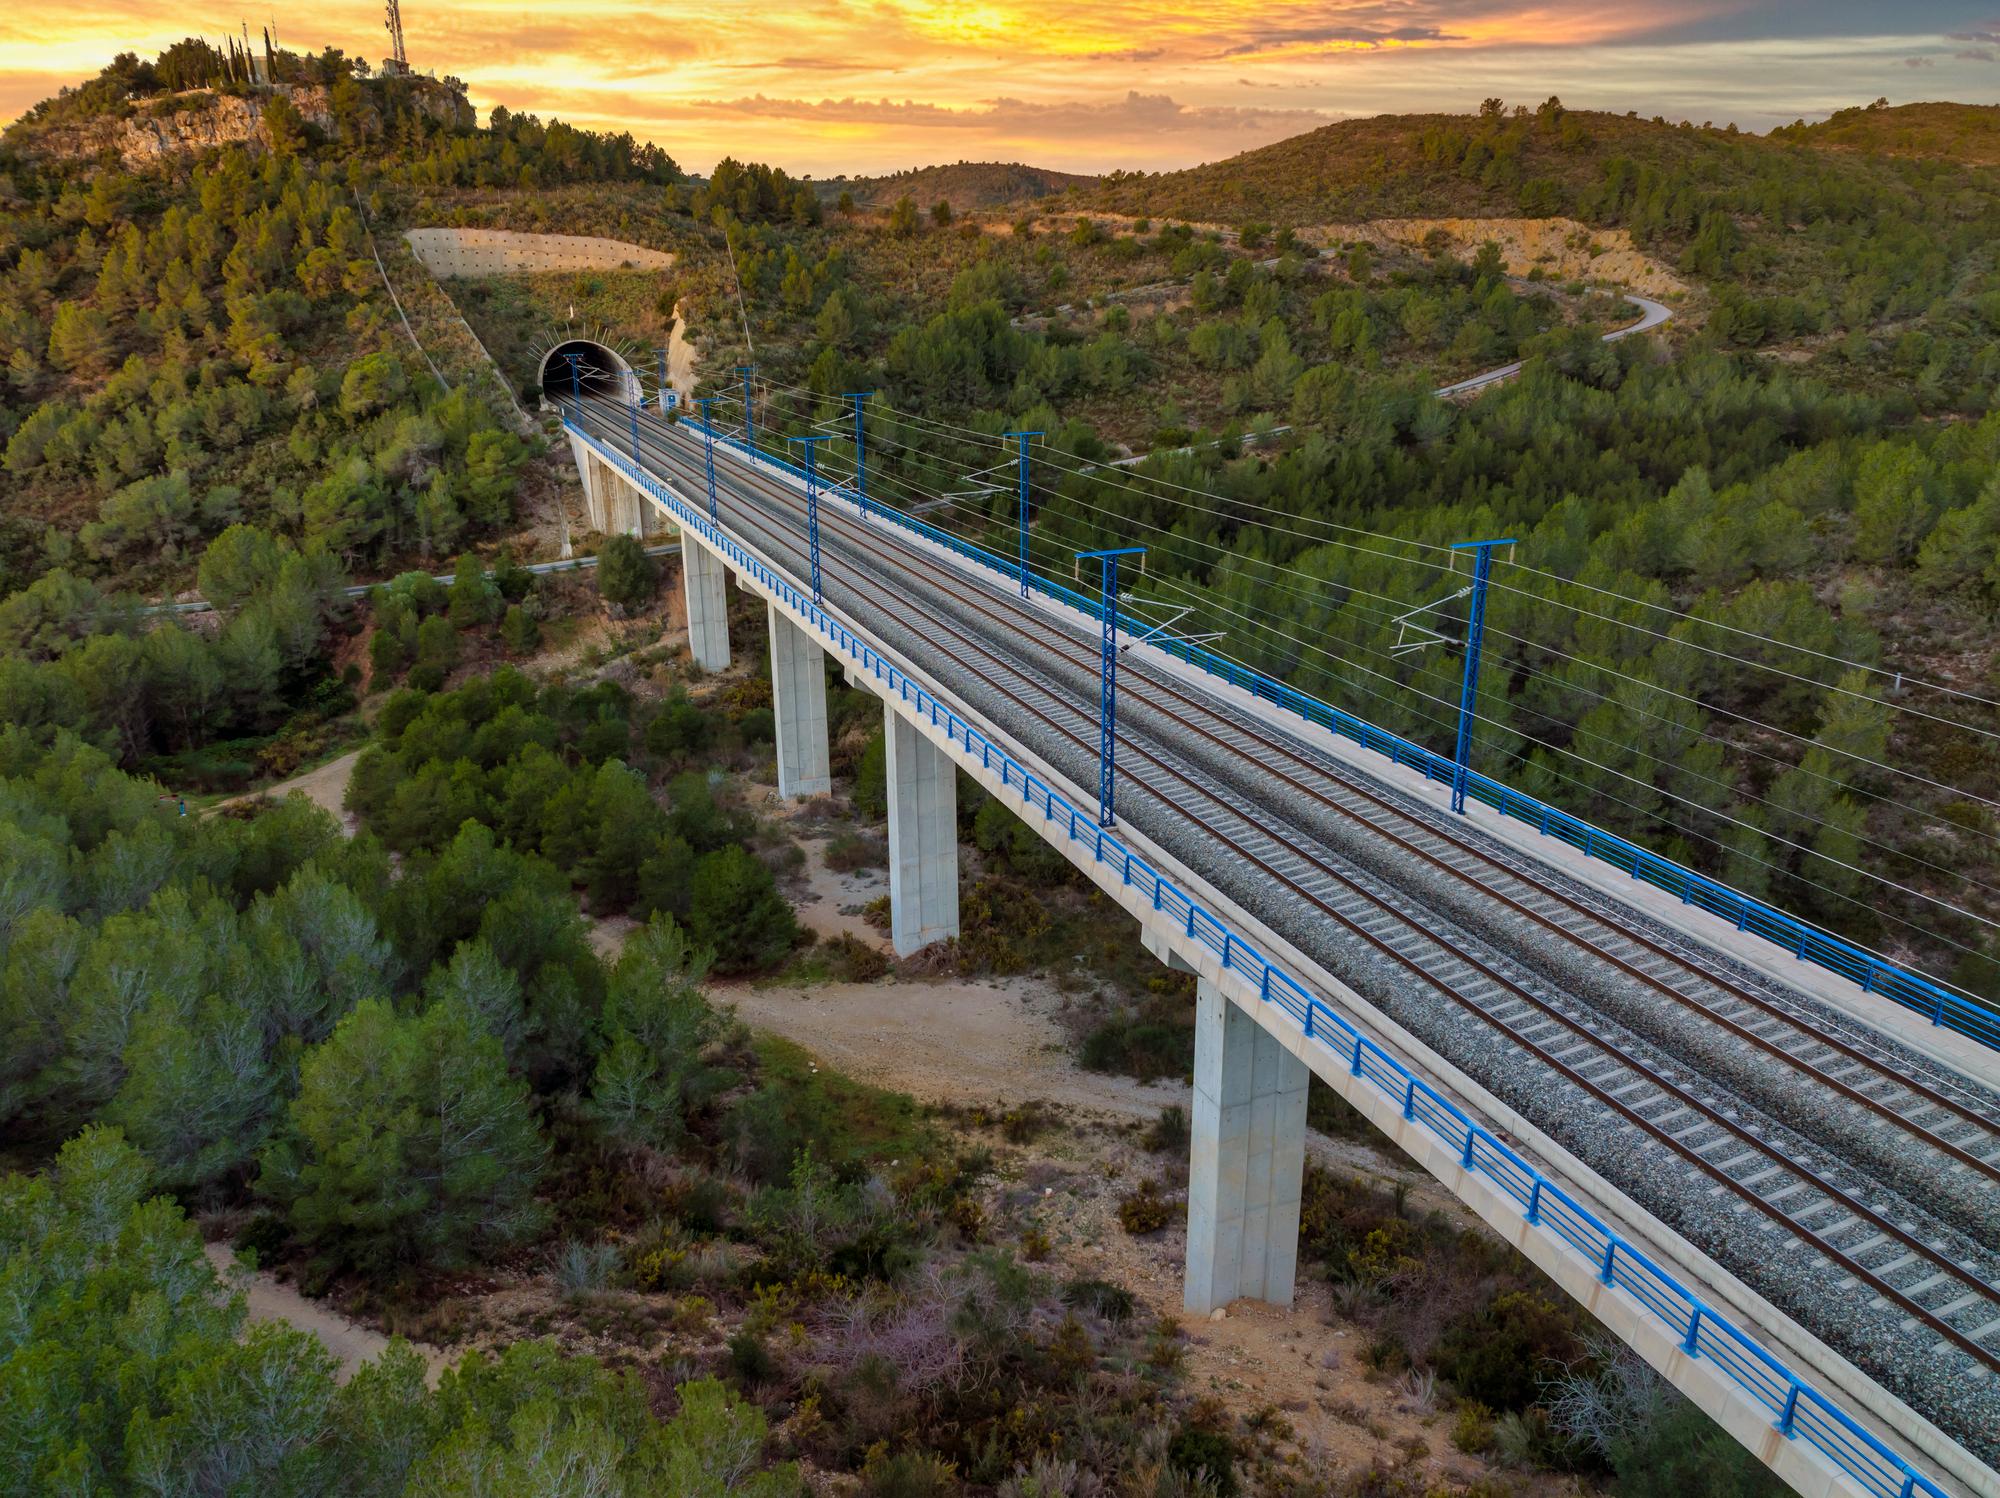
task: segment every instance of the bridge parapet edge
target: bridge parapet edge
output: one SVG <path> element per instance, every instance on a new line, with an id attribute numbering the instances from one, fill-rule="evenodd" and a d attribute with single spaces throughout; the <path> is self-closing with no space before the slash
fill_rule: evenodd
<path id="1" fill-rule="evenodd" d="M 1300 1048 L 1314 1046 L 1317 1072 L 1330 1053 L 1362 1087 L 1343 1089 L 1366 1113 L 1575 1295 L 1579 1270 L 1596 1282 L 1577 1297 L 1690 1393 L 1716 1398 L 1702 1404 L 1789 1482 L 1807 1494 L 1865 1493 L 1877 1498 L 1959 1498 L 1913 1467 L 1829 1398 L 1537 1169 L 1263 952 L 1045 778 L 1019 761 L 921 683 L 646 470 L 564 416 L 564 426 L 666 507 L 680 524 L 793 613 L 876 690 L 931 726 L 977 772 L 1070 844 L 1072 860 L 1115 876 L 1122 904 L 1175 923 L 1179 951 L 1247 1007 L 1267 1005 L 1296 1028 Z M 770 467 L 793 467 L 757 454 Z"/>

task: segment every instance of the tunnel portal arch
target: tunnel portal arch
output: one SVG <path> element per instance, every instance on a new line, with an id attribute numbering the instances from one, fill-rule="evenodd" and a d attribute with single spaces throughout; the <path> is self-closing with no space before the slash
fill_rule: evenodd
<path id="1" fill-rule="evenodd" d="M 628 361 L 614 349 L 594 339 L 572 338 L 558 341 L 543 355 L 538 372 L 539 386 L 548 398 L 566 397 L 572 393 L 572 370 L 570 355 L 576 355 L 575 388 L 582 395 L 629 401 L 639 393 L 639 381 Z"/>

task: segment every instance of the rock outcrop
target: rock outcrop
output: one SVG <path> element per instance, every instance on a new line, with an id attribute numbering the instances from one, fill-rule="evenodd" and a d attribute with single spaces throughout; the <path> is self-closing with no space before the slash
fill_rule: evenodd
<path id="1" fill-rule="evenodd" d="M 135 101 L 127 113 L 52 124 L 19 144 L 29 152 L 60 160 L 89 160 L 112 152 L 128 171 L 144 171 L 175 155 L 240 144 L 269 147 L 262 116 L 269 93 L 238 94 L 201 89 Z M 451 128 L 472 128 L 477 117 L 463 94 L 429 78 L 412 78 L 405 82 L 412 106 Z M 286 97 L 308 125 L 326 134 L 335 129 L 329 89 L 321 85 L 279 85 L 274 92 Z M 376 127 L 382 125 L 372 89 L 365 91 L 366 105 Z"/>

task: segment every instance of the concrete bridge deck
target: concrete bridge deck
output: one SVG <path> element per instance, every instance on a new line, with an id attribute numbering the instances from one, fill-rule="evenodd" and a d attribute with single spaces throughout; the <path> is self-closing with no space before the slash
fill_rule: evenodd
<path id="1" fill-rule="evenodd" d="M 702 534 L 707 495 L 701 435 L 675 423 L 641 422 L 639 483 L 625 478 L 632 428 L 626 407 L 581 401 L 570 411 L 580 458 L 604 512 L 642 531 L 653 508 L 681 509 L 697 659 L 727 660 L 722 573 L 772 598 L 782 787 L 798 795 L 825 788 L 823 685 L 815 727 L 812 668 L 832 618 L 864 639 L 876 666 L 849 674 L 882 692 L 886 664 L 922 682 L 988 741 L 980 752 L 889 692 L 897 941 L 906 950 L 957 930 L 950 761 L 1022 804 L 1023 780 L 991 772 L 995 752 L 1038 776 L 1050 838 L 1131 907 L 1161 958 L 1201 972 L 1188 1303 L 1197 1312 L 1238 1295 L 1289 1297 L 1307 1068 L 1337 1087 L 1802 1491 L 1897 1491 L 1897 1473 L 1841 1451 L 1855 1438 L 1828 1417 L 1822 1439 L 1800 1440 L 1800 1398 L 1762 1366 L 1704 1342 L 1699 1311 L 1675 1323 L 1621 1264 L 1612 1238 L 1785 1363 L 1950 1491 L 2000 1492 L 1990 1465 L 2000 1425 L 2000 1262 L 2000 1109 L 1989 1089 L 1675 929 L 1363 772 L 1310 724 L 1276 722 L 1266 708 L 1142 644 L 1121 657 L 1121 869 L 1107 869 L 1074 824 L 1096 770 L 1096 623 L 835 498 L 820 503 L 825 615 L 785 586 L 807 576 L 801 484 L 791 473 L 718 451 L 718 531 Z M 1303 982 L 1302 1003 L 1273 1002 L 1271 965 L 1250 992 L 1228 946 L 1162 900 L 1164 875 Z M 1406 1068 L 1458 1123 L 1426 1123 L 1416 1080 L 1397 1102 L 1381 1068 Z M 1546 1230 L 1558 1194 L 1606 1231 Z M 1355 1032 L 1351 1057 L 1312 1029 L 1332 1017 Z M 1150 904 L 1133 894 L 1131 851 L 1155 871 Z M 1051 790 L 1070 808 L 1057 828 Z"/>

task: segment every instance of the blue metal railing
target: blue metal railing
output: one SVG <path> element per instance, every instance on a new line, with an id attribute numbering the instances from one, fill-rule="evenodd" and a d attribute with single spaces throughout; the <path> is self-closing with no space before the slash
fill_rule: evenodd
<path id="1" fill-rule="evenodd" d="M 1467 773 L 1467 796 L 1691 905 L 1718 916 L 1805 961 L 1837 973 L 1943 1027 L 2000 1051 L 2000 1013 L 1913 971 L 1477 772 Z M 1161 651 L 1436 782 L 1451 784 L 1453 761 L 1227 657 L 1183 640 L 1155 636 L 1151 643 Z M 866 514 L 910 531 L 1018 584 L 1023 573 L 1020 564 L 871 498 Z M 1100 600 L 1028 572 L 1027 587 L 1100 620 Z M 717 443 L 803 480 L 801 468 L 717 431 Z M 861 507 L 856 494 L 821 479 L 821 494 Z M 1144 623 L 1121 617 L 1120 628 Z"/>
<path id="2" fill-rule="evenodd" d="M 1622 1290 L 1668 1328 L 1688 1356 L 1708 1359 L 1769 1412 L 1787 1438 L 1805 1441 L 1875 1498 L 1951 1497 L 1699 1297 L 1368 1037 L 1340 1011 L 1306 987 L 1053 787 L 1015 759 L 785 578 L 766 565 L 632 460 L 600 444 L 598 450 L 691 530 L 810 621 L 836 651 L 873 677 L 1019 798 L 1024 817 L 1040 817 L 1045 833 L 1085 847 L 1094 863 L 1116 871 L 1120 880 L 1267 1001 L 1277 1006 L 1343 1065 L 1450 1148 L 1461 1164 L 1518 1203 L 1527 1224 L 1584 1257 L 1605 1285 Z M 600 443 L 565 417 L 564 426 L 585 440 Z M 789 470 L 792 466 L 758 453 L 761 460 Z"/>

